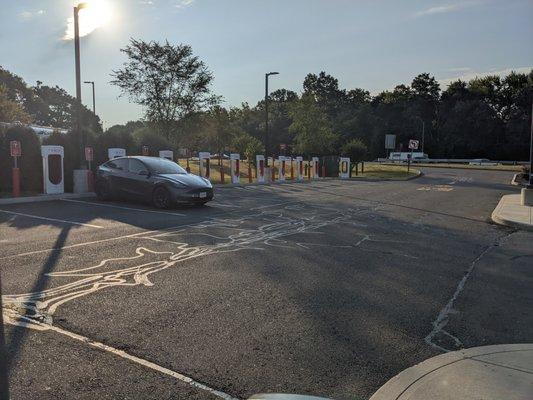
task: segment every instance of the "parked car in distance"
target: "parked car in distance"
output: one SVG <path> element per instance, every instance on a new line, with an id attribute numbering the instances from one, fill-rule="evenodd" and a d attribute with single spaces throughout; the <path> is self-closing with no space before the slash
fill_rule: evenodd
<path id="1" fill-rule="evenodd" d="M 495 166 L 499 164 L 488 159 L 483 158 L 481 159 L 474 159 L 469 162 L 469 165 L 480 165 L 491 166 Z"/>
<path id="2" fill-rule="evenodd" d="M 213 199 L 213 187 L 209 180 L 186 172 L 183 168 L 174 162 L 163 158 L 155 157 L 134 156 L 116 158 L 105 163 L 98 167 L 96 177 L 95 190 L 99 199 L 108 200 L 118 198 L 126 200 L 143 201 L 151 202 L 156 208 L 167 208 L 179 204 L 193 204 L 202 205 Z"/>

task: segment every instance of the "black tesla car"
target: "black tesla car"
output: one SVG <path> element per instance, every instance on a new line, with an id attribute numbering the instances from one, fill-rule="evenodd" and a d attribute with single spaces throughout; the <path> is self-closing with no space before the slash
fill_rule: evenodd
<path id="1" fill-rule="evenodd" d="M 99 198 L 105 200 L 119 198 L 127 200 L 148 201 L 158 208 L 167 208 L 177 204 L 195 204 L 202 205 L 213 199 L 213 188 L 209 180 L 189 173 L 177 164 L 164 158 L 137 156 L 112 159 L 98 167 L 96 179 L 96 193 Z"/>

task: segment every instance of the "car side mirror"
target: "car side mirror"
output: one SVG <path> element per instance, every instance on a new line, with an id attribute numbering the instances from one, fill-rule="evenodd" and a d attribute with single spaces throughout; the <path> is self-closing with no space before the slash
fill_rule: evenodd
<path id="1" fill-rule="evenodd" d="M 139 175 L 144 176 L 149 176 L 149 172 L 145 170 L 141 170 L 139 173 Z"/>

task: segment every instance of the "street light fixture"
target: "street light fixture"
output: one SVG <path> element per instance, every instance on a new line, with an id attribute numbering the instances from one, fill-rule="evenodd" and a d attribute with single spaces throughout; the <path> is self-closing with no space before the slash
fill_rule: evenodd
<path id="1" fill-rule="evenodd" d="M 269 76 L 273 75 L 277 75 L 280 73 L 278 72 L 270 72 L 265 74 L 265 137 L 264 141 L 265 149 L 265 158 L 266 166 L 269 167 L 268 162 L 268 150 L 269 130 L 268 107 L 269 96 L 268 85 Z"/>
<path id="2" fill-rule="evenodd" d="M 95 82 L 93 81 L 84 81 L 85 84 L 91 84 L 92 86 L 92 96 L 93 110 L 93 114 L 95 114 L 96 116 L 95 109 Z"/>

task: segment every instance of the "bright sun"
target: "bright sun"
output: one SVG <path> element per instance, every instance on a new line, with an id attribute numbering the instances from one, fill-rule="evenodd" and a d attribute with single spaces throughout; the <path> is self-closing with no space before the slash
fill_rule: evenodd
<path id="1" fill-rule="evenodd" d="M 106 0 L 87 0 L 83 1 L 87 6 L 79 11 L 80 37 L 86 36 L 95 30 L 109 23 L 112 18 L 112 8 Z M 65 40 L 72 40 L 74 37 L 74 22 L 73 17 L 69 17 L 67 21 L 67 28 L 64 37 Z"/>

